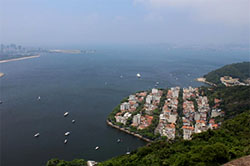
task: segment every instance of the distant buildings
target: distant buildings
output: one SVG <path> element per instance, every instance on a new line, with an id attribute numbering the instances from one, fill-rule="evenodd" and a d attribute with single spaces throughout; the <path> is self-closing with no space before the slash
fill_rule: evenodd
<path id="1" fill-rule="evenodd" d="M 225 77 L 221 77 L 220 80 L 225 86 L 236 86 L 240 85 L 245 86 L 249 86 L 249 84 L 243 83 L 239 81 L 239 78 L 233 78 L 229 76 L 223 76 Z"/>

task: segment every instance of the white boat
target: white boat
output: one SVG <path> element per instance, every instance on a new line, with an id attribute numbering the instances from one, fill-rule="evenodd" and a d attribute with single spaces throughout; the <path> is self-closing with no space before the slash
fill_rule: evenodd
<path id="1" fill-rule="evenodd" d="M 140 78 L 141 77 L 140 73 L 137 73 L 137 77 Z"/>
<path id="2" fill-rule="evenodd" d="M 99 146 L 97 146 L 96 145 L 95 150 L 98 150 L 99 148 Z"/>
<path id="3" fill-rule="evenodd" d="M 70 132 L 66 132 L 65 135 L 66 136 L 70 135 Z"/>
<path id="4" fill-rule="evenodd" d="M 37 133 L 33 136 L 35 137 L 39 137 L 40 135 L 40 133 Z"/>
<path id="5" fill-rule="evenodd" d="M 37 100 L 40 100 L 41 98 L 42 97 L 38 96 Z"/>
<path id="6" fill-rule="evenodd" d="M 129 148 L 127 148 L 127 150 L 126 154 L 129 155 L 130 153 Z"/>
<path id="7" fill-rule="evenodd" d="M 75 123 L 75 120 L 72 120 L 72 123 Z"/>
<path id="8" fill-rule="evenodd" d="M 65 112 L 64 115 L 64 117 L 68 116 L 69 112 Z"/>
<path id="9" fill-rule="evenodd" d="M 64 141 L 64 144 L 67 144 L 68 140 L 66 138 Z"/>

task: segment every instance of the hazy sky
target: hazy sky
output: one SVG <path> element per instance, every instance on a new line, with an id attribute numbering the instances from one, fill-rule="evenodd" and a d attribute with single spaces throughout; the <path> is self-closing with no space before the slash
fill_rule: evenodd
<path id="1" fill-rule="evenodd" d="M 204 44 L 248 43 L 250 35 L 250 0 L 0 0 L 0 43 L 13 43 L 29 45 L 56 45 L 103 44 L 111 44 L 116 43 L 121 44 L 166 43 L 195 44 L 199 43 Z"/>

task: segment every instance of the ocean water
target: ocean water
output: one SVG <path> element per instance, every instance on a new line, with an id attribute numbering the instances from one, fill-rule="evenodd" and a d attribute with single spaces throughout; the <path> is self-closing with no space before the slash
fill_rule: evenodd
<path id="1" fill-rule="evenodd" d="M 54 158 L 69 160 L 76 158 L 82 158 L 89 160 L 101 161 L 119 155 L 124 154 L 129 151 L 145 145 L 145 142 L 110 127 L 106 125 L 105 121 L 107 116 L 118 103 L 125 97 L 137 91 L 150 89 L 154 87 L 155 82 L 159 82 L 159 88 L 164 88 L 174 86 L 179 86 L 183 87 L 192 86 L 198 86 L 203 85 L 193 80 L 210 71 L 230 63 L 245 61 L 250 60 L 247 52 L 241 51 L 176 49 L 172 50 L 155 48 L 104 48 L 97 49 L 96 54 L 84 54 L 80 55 L 68 54 L 43 54 L 38 58 L 31 59 L 0 64 L 0 71 L 5 73 L 6 75 L 0 79 L 0 98 L 4 103 L 0 105 L 0 166 L 44 166 L 49 159 Z M 63 142 L 65 138 L 64 133 L 68 131 L 71 132 L 66 145 Z M 40 133 L 40 138 L 34 138 L 33 135 L 38 132 Z M 68 110 L 69 116 L 65 117 L 62 115 Z M 137 73 L 142 75 L 141 80 L 136 77 Z M 119 138 L 123 139 L 119 145 L 116 141 Z M 70 123 L 72 119 L 76 120 L 75 124 Z M 97 146 L 101 148 L 96 151 L 93 149 Z M 37 96 L 41 96 L 41 101 L 37 100 Z"/>

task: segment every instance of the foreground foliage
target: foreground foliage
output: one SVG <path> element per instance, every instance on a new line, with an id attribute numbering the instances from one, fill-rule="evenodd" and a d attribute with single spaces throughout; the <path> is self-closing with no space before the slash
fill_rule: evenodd
<path id="1" fill-rule="evenodd" d="M 147 146 L 140 148 L 129 155 L 125 155 L 118 157 L 112 159 L 99 164 L 101 166 L 118 166 L 123 165 L 127 166 L 150 165 L 160 166 L 169 165 L 173 166 L 198 165 L 202 166 L 209 165 L 213 166 L 220 165 L 229 161 L 236 158 L 246 155 L 250 155 L 250 112 L 248 111 L 241 114 L 232 119 L 228 120 L 223 123 L 221 128 L 217 130 L 209 130 L 206 132 L 194 135 L 192 140 L 188 141 L 180 140 L 173 143 L 169 143 L 162 141 L 155 142 Z"/>
<path id="2" fill-rule="evenodd" d="M 67 161 L 56 159 L 52 159 L 47 162 L 47 166 L 84 166 L 88 165 L 85 163 L 87 162 L 82 159 L 76 159 L 72 161 Z"/>

